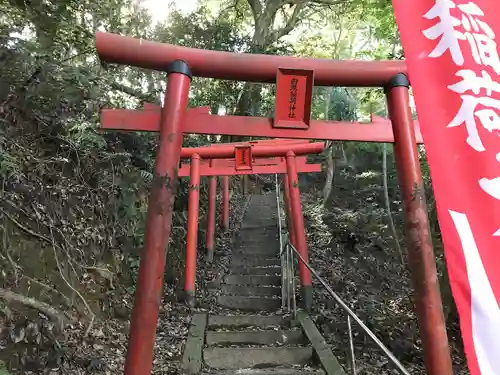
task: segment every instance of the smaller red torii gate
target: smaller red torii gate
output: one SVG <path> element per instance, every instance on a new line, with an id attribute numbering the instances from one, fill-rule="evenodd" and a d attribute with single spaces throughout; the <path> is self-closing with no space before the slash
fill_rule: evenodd
<path id="1" fill-rule="evenodd" d="M 221 227 L 225 232 L 229 227 L 229 176 L 234 173 L 236 161 L 233 159 L 215 159 L 211 160 L 200 160 L 201 168 L 207 168 L 200 173 L 205 176 L 222 176 L 222 202 Z M 249 174 L 258 174 L 281 173 L 283 167 L 277 164 L 281 161 L 285 161 L 285 158 L 260 158 L 253 161 L 253 171 L 245 170 L 240 170 L 238 175 L 245 176 Z M 316 165 L 306 163 L 305 157 L 296 157 L 297 166 L 303 168 L 309 168 L 308 172 L 318 172 Z M 189 165 L 182 164 L 179 170 L 179 177 L 189 176 L 190 172 Z M 214 198 L 216 194 L 209 187 L 209 196 Z M 268 167 L 268 169 L 263 169 L 263 167 Z"/>
<path id="2" fill-rule="evenodd" d="M 275 161 L 261 160 L 259 159 L 255 160 L 252 169 L 236 169 L 236 164 L 234 160 L 226 159 L 222 159 L 204 162 L 204 160 L 200 160 L 200 174 L 203 176 L 218 176 L 225 177 L 238 175 L 267 174 L 281 174 L 286 173 L 286 158 L 280 158 L 281 160 Z M 321 171 L 321 164 L 308 164 L 306 159 L 303 157 L 296 157 L 297 168 L 301 168 L 300 173 L 316 173 Z M 190 164 L 182 164 L 180 168 L 179 167 L 178 177 L 185 177 L 190 175 Z M 219 161 L 223 161 L 225 163 L 219 163 Z"/>
<path id="3" fill-rule="evenodd" d="M 259 139 L 257 140 L 248 141 L 242 142 L 233 142 L 230 144 L 240 147 L 260 145 L 266 145 L 279 143 L 280 144 L 288 144 L 286 145 L 309 143 L 311 140 L 303 139 Z M 244 179 L 243 180 L 243 191 L 245 194 L 248 190 L 248 182 L 247 175 L 243 174 Z M 223 143 L 221 144 L 213 144 L 209 147 L 220 147 L 224 145 Z M 266 159 L 259 159 L 259 162 L 265 162 Z M 225 183 L 226 176 L 223 176 L 223 183 Z M 259 172 L 254 172 L 257 174 Z"/>
<path id="4" fill-rule="evenodd" d="M 199 155 L 196 151 L 191 155 L 190 164 L 183 163 L 179 170 L 179 177 L 190 176 L 188 212 L 188 223 L 186 247 L 185 279 L 184 290 L 187 303 L 191 306 L 195 306 L 196 276 L 197 242 L 199 214 L 200 176 L 211 176 L 209 183 L 209 196 L 206 235 L 207 260 L 212 263 L 214 255 L 216 189 L 215 176 L 222 176 L 227 177 L 224 181 L 223 204 L 223 216 L 229 214 L 229 181 L 228 176 L 255 174 L 279 174 L 294 173 L 290 168 L 295 164 L 295 173 L 312 172 L 321 172 L 321 164 L 307 164 L 305 157 L 293 157 L 294 150 L 300 152 L 303 148 L 294 149 L 294 144 L 286 144 L 290 148 L 288 157 L 272 159 L 256 159 L 252 157 L 254 165 L 245 169 L 239 169 L 241 160 L 236 159 L 211 159 L 203 164 Z M 299 272 L 304 295 L 312 293 L 312 285 L 310 273 L 307 267 L 302 267 Z M 308 259 L 307 247 L 298 248 L 304 258 Z M 206 154 L 208 148 L 219 149 L 218 144 L 217 147 L 196 148 L 202 153 Z M 298 203 L 292 201 L 287 195 L 285 201 L 289 212 L 288 204 Z M 295 163 L 285 161 L 289 158 L 295 158 Z M 305 235 L 303 226 L 298 236 Z M 240 145 L 231 144 L 237 150 Z M 182 149 L 181 154 L 188 153 Z M 281 142 L 273 141 L 274 145 Z M 229 223 L 224 223 L 226 229 Z M 300 209 L 300 200 L 297 205 Z M 322 152 L 316 146 L 317 151 Z M 290 190 L 286 186 L 285 191 Z"/>
<path id="5" fill-rule="evenodd" d="M 228 144 L 215 147 L 211 146 L 194 148 L 181 148 L 180 158 L 185 159 L 192 158 L 194 154 L 200 159 L 210 159 L 210 167 L 217 168 L 217 164 L 216 159 L 223 159 L 234 158 L 235 162 L 234 171 L 246 172 L 239 175 L 246 175 L 256 173 L 252 171 L 252 160 L 255 158 L 278 157 L 291 159 L 290 163 L 296 165 L 296 156 L 320 153 L 324 150 L 325 145 L 324 142 L 309 143 L 303 142 L 292 144 L 283 143 L 279 140 L 274 142 L 270 141 L 262 145 L 257 143 L 253 145 L 245 144 Z M 214 245 L 215 217 L 216 183 L 215 176 L 220 174 L 211 173 L 209 183 L 209 194 L 207 228 L 206 247 L 209 263 L 213 260 Z M 276 165 L 269 170 L 277 170 Z M 303 246 L 304 253 L 308 250 Z M 226 196 L 226 190 L 222 194 Z M 227 220 L 224 216 L 223 220 Z"/>
<path id="6" fill-rule="evenodd" d="M 258 157 L 285 157 L 289 151 L 293 152 L 294 162 L 296 155 L 302 155 L 319 153 L 323 151 L 325 146 L 324 142 L 309 143 L 301 142 L 297 144 L 282 144 L 278 141 L 273 142 L 265 142 L 265 145 L 255 144 L 254 146 L 241 144 L 235 145 L 228 144 L 224 146 L 211 147 L 181 148 L 180 158 L 183 159 L 191 158 L 195 153 L 200 158 L 209 159 L 213 160 L 218 159 L 234 158 L 236 161 L 236 170 L 251 170 L 252 159 Z M 216 188 L 215 174 L 209 179 L 209 205 L 208 209 L 210 214 L 207 223 L 207 233 L 206 244 L 209 261 L 212 261 L 214 246 L 214 241 L 213 236 L 209 234 L 214 232 L 215 224 L 215 204 Z M 244 158 L 246 162 L 244 166 L 242 162 Z"/>
<path id="7" fill-rule="evenodd" d="M 229 176 L 221 172 L 223 189 L 222 195 L 223 201 L 221 220 L 221 226 L 223 230 L 227 230 L 229 226 Z M 259 139 L 255 140 L 242 142 L 232 142 L 231 145 L 239 146 L 251 144 L 251 146 L 260 145 L 267 145 L 276 143 L 289 145 L 292 144 L 309 143 L 310 141 L 306 139 L 302 140 L 298 139 Z M 274 165 L 277 163 L 278 158 L 259 158 L 253 161 L 253 166 Z M 227 162 L 219 159 L 214 159 L 212 160 L 201 160 L 201 164 L 207 163 L 211 163 L 215 167 Z M 227 147 L 228 144 L 224 143 L 208 145 L 208 147 Z M 236 161 L 235 159 L 228 159 L 227 163 L 231 164 L 234 168 Z M 305 164 L 305 158 L 301 157 L 297 157 L 297 163 L 300 164 L 303 159 Z M 244 192 L 246 192 L 246 185 L 247 181 L 245 178 L 244 183 Z M 254 174 L 259 174 L 259 168 L 256 168 Z M 211 194 L 209 190 L 209 196 L 215 196 L 215 193 Z M 246 177 L 246 173 L 242 173 L 243 176 Z M 282 158 L 280 159 L 284 160 L 286 159 Z"/>

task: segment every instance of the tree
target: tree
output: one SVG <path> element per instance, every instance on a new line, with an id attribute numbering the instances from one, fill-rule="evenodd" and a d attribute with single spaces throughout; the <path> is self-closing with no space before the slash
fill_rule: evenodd
<path id="1" fill-rule="evenodd" d="M 258 0 L 233 0 L 224 2 L 221 16 L 225 16 L 229 13 L 233 14 L 236 19 L 245 20 L 244 26 L 250 24 L 252 28 L 251 43 L 247 51 L 251 53 L 265 53 L 279 54 L 280 50 L 287 49 L 279 45 L 279 41 L 285 36 L 289 35 L 295 28 L 315 14 L 322 12 L 332 11 L 347 3 L 346 0 L 270 0 L 263 1 Z M 262 98 L 261 85 L 247 82 L 244 86 L 237 105 L 236 113 L 240 115 L 258 115 Z"/>

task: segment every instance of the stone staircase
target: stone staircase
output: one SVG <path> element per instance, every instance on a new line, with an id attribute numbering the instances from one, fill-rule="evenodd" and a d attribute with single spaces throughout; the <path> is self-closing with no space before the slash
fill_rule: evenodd
<path id="1" fill-rule="evenodd" d="M 304 314 L 305 322 L 308 318 L 310 329 L 305 329 L 304 322 L 293 322 L 289 316 L 281 311 L 281 270 L 279 254 L 279 243 L 276 213 L 276 198 L 274 192 L 253 196 L 244 219 L 232 256 L 229 271 L 220 287 L 217 303 L 227 311 L 227 315 L 210 315 L 198 314 L 194 315 L 184 355 L 184 368 L 186 373 L 196 373 L 201 371 L 205 374 L 294 375 L 322 375 L 326 373 L 320 367 L 325 368 L 328 375 L 345 375 L 340 366 L 308 316 Z M 318 341 L 320 346 L 328 351 L 334 360 L 334 367 L 325 367 L 321 356 L 314 344 L 314 340 Z"/>

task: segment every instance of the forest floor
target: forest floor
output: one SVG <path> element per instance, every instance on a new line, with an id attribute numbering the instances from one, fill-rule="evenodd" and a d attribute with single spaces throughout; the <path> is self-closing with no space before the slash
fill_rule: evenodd
<path id="1" fill-rule="evenodd" d="M 392 352 L 412 374 L 425 374 L 422 347 L 412 300 L 412 284 L 406 262 L 406 254 L 403 254 L 404 264 L 395 244 L 395 238 L 389 228 L 387 213 L 380 184 L 381 176 L 376 174 L 346 174 L 339 177 L 331 194 L 331 200 L 326 209 L 322 205 L 322 192 L 318 189 L 309 189 L 302 196 L 311 263 L 317 272 Z M 319 283 L 315 281 L 314 312 L 317 325 L 334 352 L 345 366 L 349 367 L 347 318 L 344 312 Z M 386 356 L 356 324 L 352 322 L 357 370 L 357 374 L 391 374 L 396 372 Z M 468 374 L 457 324 L 448 327 L 454 370 L 455 374 Z M 401 210 L 393 214 L 397 228 L 403 228 Z M 404 237 L 401 229 L 398 234 L 401 247 L 405 253 Z"/>
<path id="2" fill-rule="evenodd" d="M 6 305 L 0 304 L 0 374 L 21 374 L 25 375 L 46 374 L 54 375 L 65 374 L 77 375 L 100 374 L 113 375 L 123 374 L 134 294 L 132 288 L 125 292 L 120 284 L 116 290 L 109 291 L 102 305 L 103 310 L 113 311 L 96 317 L 89 331 L 87 319 L 79 319 L 69 311 L 63 313 L 69 318 L 63 331 L 45 315 L 39 311 L 17 303 Z M 192 312 L 181 299 L 183 282 L 182 277 L 177 277 L 172 284 L 165 284 L 164 297 L 161 303 L 156 340 L 152 373 L 160 375 L 180 374 L 180 362 Z M 231 200 L 230 230 L 225 233 L 217 233 L 216 246 L 219 254 L 227 253 L 239 224 L 247 197 L 233 193 Z M 202 247 L 204 242 L 201 238 L 199 249 L 198 295 L 200 296 L 200 307 L 195 311 L 210 311 L 210 305 L 202 302 L 204 285 L 211 280 L 213 273 L 212 268 L 205 265 Z M 183 253 L 183 249 L 170 249 Z"/>

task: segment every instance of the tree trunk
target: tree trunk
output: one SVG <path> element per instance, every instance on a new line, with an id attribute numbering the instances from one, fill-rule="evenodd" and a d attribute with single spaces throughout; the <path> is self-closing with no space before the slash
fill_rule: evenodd
<path id="1" fill-rule="evenodd" d="M 388 190 L 387 167 L 387 145 L 385 142 L 383 145 L 383 178 L 384 196 L 388 218 L 390 227 L 393 234 L 394 242 L 399 254 L 402 265 L 406 264 L 405 263 L 402 249 L 400 245 L 396 228 L 394 223 L 390 206 L 390 202 Z"/>
<path id="2" fill-rule="evenodd" d="M 333 157 L 333 142 L 328 142 L 327 149 L 327 170 L 325 184 L 323 188 L 323 206 L 327 206 L 326 205 L 331 194 L 334 174 L 335 169 L 335 165 Z M 326 122 L 329 118 L 329 106 L 332 92 L 333 88 L 330 87 L 326 89 L 324 115 Z"/>
<path id="3" fill-rule="evenodd" d="M 328 148 L 327 159 L 327 167 L 325 184 L 323 190 L 323 206 L 325 207 L 328 202 L 333 189 L 333 182 L 335 170 L 335 165 L 333 157 L 333 143 L 331 143 Z"/>

